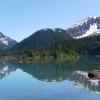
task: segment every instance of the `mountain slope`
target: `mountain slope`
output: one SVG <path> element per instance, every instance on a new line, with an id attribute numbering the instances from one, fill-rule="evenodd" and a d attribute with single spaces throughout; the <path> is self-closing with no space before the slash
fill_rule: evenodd
<path id="1" fill-rule="evenodd" d="M 4 35 L 0 32 L 0 51 L 8 49 L 14 46 L 17 42 L 14 40 Z"/>
<path id="2" fill-rule="evenodd" d="M 82 20 L 78 22 L 70 28 L 65 31 L 70 34 L 72 36 L 77 39 L 86 37 L 96 35 L 100 35 L 100 16 L 92 16 L 90 17 L 89 17 L 84 20 Z"/>
<path id="3" fill-rule="evenodd" d="M 93 36 L 92 36 L 79 39 L 74 39 L 74 42 L 72 43 L 74 47 L 77 52 L 83 55 L 86 54 L 87 55 L 88 54 L 92 55 L 96 55 L 100 54 L 100 35 L 97 36 L 97 35 Z"/>
<path id="4" fill-rule="evenodd" d="M 67 32 L 65 30 L 56 28 L 57 29 L 51 29 L 47 28 L 49 29 L 43 29 L 36 32 L 29 37 L 25 39 L 19 43 L 14 46 L 13 49 L 15 50 L 19 49 L 17 50 L 22 49 L 51 49 L 56 47 L 54 46 L 58 46 L 57 45 L 62 43 L 63 42 L 67 40 L 71 39 L 73 38 L 69 35 L 65 33 Z"/>

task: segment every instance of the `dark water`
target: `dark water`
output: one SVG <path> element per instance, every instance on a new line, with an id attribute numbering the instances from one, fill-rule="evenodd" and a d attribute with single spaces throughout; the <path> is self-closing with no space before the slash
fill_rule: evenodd
<path id="1" fill-rule="evenodd" d="M 100 69 L 100 58 L 96 57 L 82 57 L 82 58 L 75 62 L 59 63 L 58 62 L 46 64 L 16 64 L 14 63 L 0 64 L 0 100 L 100 100 L 100 84 L 99 80 L 90 80 L 87 75 L 87 73 L 91 70 L 96 69 Z"/>

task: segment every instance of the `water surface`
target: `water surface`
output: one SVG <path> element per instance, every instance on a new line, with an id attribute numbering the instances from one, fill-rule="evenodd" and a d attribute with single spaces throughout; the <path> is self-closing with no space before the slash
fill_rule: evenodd
<path id="1" fill-rule="evenodd" d="M 93 80 L 89 79 L 87 75 L 90 70 L 96 69 L 100 69 L 100 58 L 96 57 L 83 57 L 78 60 L 79 61 L 72 62 L 60 63 L 56 62 L 45 64 L 25 64 L 9 63 L 5 64 L 1 63 L 0 66 L 0 100 L 100 100 L 100 84 L 99 80 Z"/>

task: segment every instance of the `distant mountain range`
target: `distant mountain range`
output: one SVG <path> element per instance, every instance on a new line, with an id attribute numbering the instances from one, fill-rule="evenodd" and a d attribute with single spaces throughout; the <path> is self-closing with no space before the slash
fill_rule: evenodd
<path id="1" fill-rule="evenodd" d="M 100 54 L 100 22 L 100 16 L 92 16 L 85 19 L 86 20 L 81 20 L 71 27 L 67 29 L 59 29 L 61 28 L 49 29 L 51 28 L 42 29 L 32 34 L 32 35 L 18 43 L 14 40 L 10 39 L 11 38 L 4 36 L 1 32 L 0 37 L 0 48 L 6 49 L 7 48 L 12 48 L 10 49 L 14 51 L 18 50 L 33 49 L 39 50 L 37 49 L 40 49 L 45 50 L 59 48 L 70 48 L 74 49 L 79 52 L 85 52 L 89 53 L 90 52 L 94 54 L 98 53 Z"/>

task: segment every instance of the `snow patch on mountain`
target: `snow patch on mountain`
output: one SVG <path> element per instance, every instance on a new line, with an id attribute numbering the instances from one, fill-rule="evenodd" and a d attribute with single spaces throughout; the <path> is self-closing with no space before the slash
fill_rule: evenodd
<path id="1" fill-rule="evenodd" d="M 51 31 L 56 32 L 56 31 L 61 33 L 61 32 L 65 30 L 58 28 L 46 28 L 38 31 L 45 31 L 43 32 L 47 31 Z"/>
<path id="2" fill-rule="evenodd" d="M 75 25 L 71 26 L 73 27 L 71 28 L 76 27 L 83 24 L 87 22 L 89 18 L 88 18 L 84 20 L 80 20 L 80 21 L 75 23 Z"/>
<path id="3" fill-rule="evenodd" d="M 81 36 L 73 37 L 77 39 L 86 37 L 94 34 L 97 35 L 100 33 L 100 29 L 97 28 L 97 24 L 92 24 L 94 25 L 90 25 L 90 29 L 84 34 Z"/>
<path id="4" fill-rule="evenodd" d="M 6 36 L 0 32 L 0 50 L 5 50 L 10 48 L 14 46 L 17 42 L 16 41 L 12 39 L 7 36 Z"/>
<path id="5" fill-rule="evenodd" d="M 0 38 L 0 41 L 6 45 L 10 44 L 9 43 L 6 38 Z"/>

